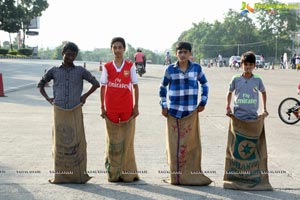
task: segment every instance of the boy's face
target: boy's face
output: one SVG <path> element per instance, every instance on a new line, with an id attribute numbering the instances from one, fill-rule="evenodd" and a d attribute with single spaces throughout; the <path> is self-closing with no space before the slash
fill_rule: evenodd
<path id="1" fill-rule="evenodd" d="M 62 53 L 63 59 L 64 64 L 68 65 L 72 65 L 74 60 L 76 59 L 77 55 L 77 53 L 68 49 L 66 51 Z"/>
<path id="2" fill-rule="evenodd" d="M 123 57 L 125 50 L 125 49 L 122 43 L 120 42 L 116 42 L 112 45 L 111 49 L 116 58 L 123 58 Z"/>
<path id="3" fill-rule="evenodd" d="M 244 70 L 244 72 L 252 73 L 252 72 L 256 65 L 255 64 L 255 63 L 244 62 L 243 64 L 242 62 L 242 66 Z"/>
<path id="4" fill-rule="evenodd" d="M 184 49 L 180 49 L 176 51 L 176 55 L 178 59 L 178 60 L 182 62 L 183 61 L 188 61 L 191 55 L 191 52 L 188 50 Z"/>

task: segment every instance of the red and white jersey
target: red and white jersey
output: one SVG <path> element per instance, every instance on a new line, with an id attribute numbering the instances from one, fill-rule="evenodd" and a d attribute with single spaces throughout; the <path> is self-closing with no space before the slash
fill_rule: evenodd
<path id="1" fill-rule="evenodd" d="M 135 69 L 132 62 L 124 60 L 122 64 L 119 68 L 115 65 L 114 61 L 109 62 L 104 65 L 103 71 L 101 75 L 101 84 L 106 85 L 105 102 L 106 110 L 110 112 L 115 112 L 119 113 L 124 112 L 131 112 L 133 108 L 133 102 L 132 85 L 137 83 L 137 77 Z"/>

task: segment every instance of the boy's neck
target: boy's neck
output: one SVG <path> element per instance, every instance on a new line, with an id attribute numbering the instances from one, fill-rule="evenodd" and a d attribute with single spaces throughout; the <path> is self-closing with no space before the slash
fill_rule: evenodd
<path id="1" fill-rule="evenodd" d="M 74 63 L 67 63 L 63 62 L 62 65 L 65 67 L 73 67 L 74 65 Z"/>
<path id="2" fill-rule="evenodd" d="M 253 72 L 244 72 L 242 76 L 247 79 L 251 78 L 253 74 L 251 73 Z"/>
<path id="3" fill-rule="evenodd" d="M 188 67 L 189 62 L 187 61 L 180 62 L 180 60 L 178 63 L 180 70 L 185 71 L 186 71 L 186 70 Z"/>
<path id="4" fill-rule="evenodd" d="M 121 66 L 123 62 L 123 58 L 119 58 L 115 57 L 114 60 L 116 66 L 119 67 Z"/>

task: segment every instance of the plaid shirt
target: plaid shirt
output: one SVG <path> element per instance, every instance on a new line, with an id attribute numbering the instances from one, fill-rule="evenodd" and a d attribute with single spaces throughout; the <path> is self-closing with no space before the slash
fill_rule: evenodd
<path id="1" fill-rule="evenodd" d="M 96 79 L 89 71 L 84 68 L 79 66 L 75 66 L 66 68 L 61 65 L 60 67 L 53 67 L 47 71 L 39 82 L 37 87 L 44 87 L 46 83 L 53 79 L 53 89 L 54 103 L 55 105 L 65 109 L 71 109 L 81 103 L 80 99 L 83 91 L 83 80 L 86 80 L 93 85 L 100 85 Z"/>
<path id="2" fill-rule="evenodd" d="M 198 105 L 198 94 L 199 90 L 198 81 L 201 85 L 202 91 L 201 96 L 201 100 L 198 106 L 205 106 L 207 102 L 208 94 L 208 85 L 207 80 L 204 74 L 200 65 L 196 63 L 190 62 L 188 67 L 186 71 L 182 72 L 179 67 L 178 62 L 168 66 L 165 72 L 160 88 L 159 95 L 161 99 L 160 103 L 163 109 L 168 108 L 166 96 L 167 96 L 167 85 L 169 92 L 169 104 L 170 102 L 169 114 L 177 118 L 182 118 L 188 115 L 196 109 Z"/>

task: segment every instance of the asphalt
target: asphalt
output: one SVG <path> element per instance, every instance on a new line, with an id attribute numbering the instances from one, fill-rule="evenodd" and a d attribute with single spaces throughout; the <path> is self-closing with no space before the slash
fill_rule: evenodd
<path id="1" fill-rule="evenodd" d="M 37 65 L 41 62 L 52 65 L 54 61 L 45 61 L 25 60 L 21 61 L 9 60 L 0 60 L 0 72 L 3 71 L 4 88 L 6 97 L 0 97 L 0 199 L 116 199 L 240 199 L 300 199 L 300 174 L 299 161 L 300 149 L 299 145 L 300 137 L 300 123 L 293 125 L 287 125 L 280 121 L 277 111 L 280 101 L 286 97 L 291 96 L 298 98 L 297 94 L 297 85 L 299 81 L 299 72 L 292 70 L 267 70 L 259 69 L 254 72 L 262 76 L 267 89 L 269 117 L 265 120 L 268 153 L 269 179 L 275 191 L 262 191 L 256 192 L 227 190 L 223 189 L 222 184 L 229 119 L 225 115 L 225 99 L 229 81 L 234 74 L 241 73 L 227 68 L 203 68 L 209 82 L 210 89 L 208 103 L 204 112 L 200 113 L 200 125 L 202 145 L 202 168 L 213 181 L 211 185 L 206 187 L 194 186 L 174 186 L 164 182 L 169 175 L 163 172 L 168 170 L 166 155 L 166 149 L 165 132 L 166 120 L 161 114 L 158 95 L 158 89 L 164 69 L 163 65 L 148 65 L 146 74 L 139 79 L 140 97 L 140 114 L 137 119 L 135 141 L 136 160 L 141 180 L 133 183 L 109 183 L 104 172 L 105 128 L 104 121 L 99 115 L 99 90 L 90 96 L 83 108 L 86 136 L 87 140 L 88 172 L 94 177 L 88 183 L 83 185 L 72 184 L 54 185 L 48 183 L 48 179 L 52 178 L 53 162 L 51 151 L 52 110 L 50 104 L 45 101 L 39 93 L 36 87 L 36 83 L 42 74 L 43 68 L 39 74 L 26 73 L 26 81 L 17 85 L 14 76 L 15 71 L 6 70 L 7 65 L 16 62 L 20 65 Z M 87 69 L 91 70 L 97 78 L 101 77 L 96 63 L 87 64 Z M 19 72 L 25 72 L 25 68 L 20 67 Z M 86 91 L 90 86 L 86 83 L 84 87 Z M 46 90 L 51 94 L 51 86 Z"/>

